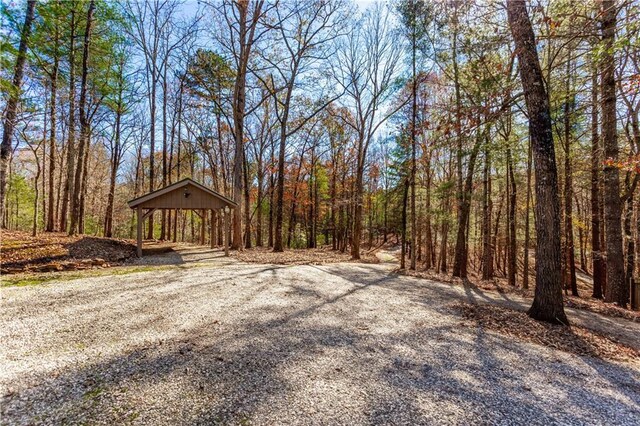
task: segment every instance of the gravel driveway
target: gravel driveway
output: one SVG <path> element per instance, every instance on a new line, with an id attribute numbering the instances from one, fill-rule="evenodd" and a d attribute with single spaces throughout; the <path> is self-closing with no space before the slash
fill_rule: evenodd
<path id="1" fill-rule="evenodd" d="M 3 424 L 433 424 L 638 424 L 640 420 L 640 365 L 581 357 L 468 327 L 451 305 L 469 297 L 462 288 L 391 274 L 385 265 L 337 264 L 314 266 L 245 265 L 222 260 L 204 265 L 46 284 L 40 286 L 2 289 L 2 310 L 0 314 L 0 384 Z"/>

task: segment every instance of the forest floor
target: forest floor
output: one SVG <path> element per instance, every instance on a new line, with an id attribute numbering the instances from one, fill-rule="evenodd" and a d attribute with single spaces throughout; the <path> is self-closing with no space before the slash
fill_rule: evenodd
<path id="1" fill-rule="evenodd" d="M 89 236 L 85 235 L 69 236 L 65 233 L 42 233 L 33 238 L 28 232 L 0 230 L 0 271 L 4 274 L 54 272 L 107 267 L 120 264 L 136 256 L 136 247 L 134 243 L 128 240 L 124 240 Z"/>
<path id="2" fill-rule="evenodd" d="M 464 286 L 469 285 L 486 292 L 514 295 L 529 300 L 533 300 L 535 289 L 535 279 L 532 259 L 528 290 L 510 285 L 506 277 L 497 272 L 495 278 L 488 280 L 483 280 L 478 272 L 470 270 L 468 279 L 465 281 L 452 277 L 451 274 L 434 272 L 433 268 L 428 270 L 421 269 L 420 264 L 415 271 L 407 269 L 401 270 L 396 267 L 396 272 L 406 275 Z M 565 291 L 563 296 L 565 307 L 585 310 L 608 316 L 624 318 L 634 321 L 640 322 L 640 311 L 622 308 L 612 303 L 605 303 L 601 300 L 592 298 L 593 286 L 593 281 L 590 275 L 577 268 L 576 272 L 577 278 L 578 296 L 571 295 L 569 291 Z M 397 247 L 383 249 L 376 252 L 376 256 L 388 263 L 399 265 L 399 251 Z M 522 275 L 518 274 L 517 279 L 518 286 L 522 284 Z"/>
<path id="3" fill-rule="evenodd" d="M 224 256 L 220 250 L 184 248 L 143 258 L 137 266 L 153 270 L 119 275 L 92 276 L 31 286 L 3 288 L 0 321 L 0 389 L 2 424 L 450 424 L 473 423 L 590 424 L 637 424 L 640 413 L 640 324 L 623 318 L 607 317 L 583 310 L 567 309 L 572 328 L 539 324 L 522 313 L 530 301 L 520 296 L 397 274 L 393 262 L 374 264 L 339 263 L 293 265 L 255 264 Z"/>

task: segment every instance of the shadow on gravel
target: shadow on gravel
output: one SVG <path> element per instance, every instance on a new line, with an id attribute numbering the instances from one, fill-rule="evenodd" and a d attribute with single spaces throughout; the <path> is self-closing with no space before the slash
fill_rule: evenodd
<path id="1" fill-rule="evenodd" d="M 28 415 L 28 423 L 108 423 L 154 422 L 146 417 L 154 414 L 167 423 L 204 424 L 243 424 L 262 420 L 259 414 L 270 411 L 282 415 L 270 420 L 285 423 L 305 422 L 298 412 L 301 405 L 325 404 L 324 400 L 296 401 L 297 392 L 311 392 L 307 386 L 316 383 L 346 383 L 364 397 L 365 408 L 353 413 L 355 422 L 377 424 L 475 423 L 593 423 L 622 424 L 631 415 L 638 414 L 640 389 L 635 371 L 621 365 L 579 358 L 613 387 L 619 388 L 616 377 L 626 377 L 621 390 L 629 401 L 582 383 L 584 372 L 564 362 L 540 364 L 539 355 L 479 330 L 460 328 L 459 319 L 442 301 L 461 298 L 460 293 L 441 284 L 431 286 L 423 280 L 421 285 L 374 268 L 355 267 L 347 272 L 336 266 L 310 267 L 301 271 L 333 275 L 343 284 L 328 295 L 313 287 L 320 280 L 282 284 L 283 294 L 289 298 L 286 306 L 264 305 L 250 317 L 239 317 L 229 324 L 210 323 L 189 329 L 171 339 L 152 343 L 81 368 L 69 368 L 56 377 L 41 376 L 37 383 L 18 385 L 15 394 L 3 396 L 2 417 L 9 423 L 21 423 L 21 416 Z M 445 319 L 442 324 L 410 323 L 399 332 L 375 334 L 366 326 L 375 324 L 368 316 L 358 317 L 368 305 L 362 301 L 365 296 L 388 302 L 417 303 L 425 314 L 435 314 Z M 191 291 L 197 297 L 199 288 L 230 284 L 228 279 L 215 279 L 202 283 L 188 283 L 165 292 L 155 303 L 165 304 L 186 302 Z M 316 422 L 349 423 L 348 411 L 337 409 L 314 418 Z M 276 275 L 281 267 L 251 269 L 233 277 L 241 280 Z M 140 408 L 145 397 L 154 397 L 165 392 L 179 408 L 164 405 Z M 253 284 L 236 303 L 245 303 L 260 296 L 272 283 Z M 325 396 L 339 406 L 349 401 L 337 394 Z M 132 327 L 143 327 L 148 318 L 140 318 Z M 328 316 L 339 325 L 322 324 Z M 468 299 L 482 295 L 467 293 Z M 337 365 L 325 364 L 333 359 Z M 174 275 L 169 280 L 181 279 Z"/>
<path id="2" fill-rule="evenodd" d="M 391 340 L 411 349 L 415 356 L 396 356 L 392 365 L 381 373 L 379 378 L 396 390 L 392 393 L 401 397 L 392 401 L 382 401 L 387 410 L 380 410 L 380 401 L 374 398 L 371 403 L 371 424 L 445 423 L 449 420 L 456 424 L 500 424 L 504 423 L 563 424 L 631 424 L 640 414 L 640 383 L 637 377 L 637 371 L 624 366 L 588 357 L 580 357 L 581 361 L 595 370 L 608 382 L 605 386 L 583 382 L 584 370 L 561 360 L 543 361 L 533 353 L 523 350 L 521 346 L 506 344 L 506 340 L 487 334 L 480 328 L 473 331 L 472 342 L 446 330 L 434 339 L 441 342 L 431 346 L 433 352 L 428 356 L 419 356 L 424 347 L 419 332 L 398 336 Z M 431 416 L 423 411 L 419 417 L 402 417 L 402 410 L 406 403 L 418 399 L 427 400 L 438 409 L 438 414 Z M 610 394 L 610 387 L 622 392 L 626 398 Z M 508 353 L 508 358 L 498 354 Z"/>

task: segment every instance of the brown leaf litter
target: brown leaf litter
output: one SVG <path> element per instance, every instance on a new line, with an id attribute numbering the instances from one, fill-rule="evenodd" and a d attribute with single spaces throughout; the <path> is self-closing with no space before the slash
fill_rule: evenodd
<path id="1" fill-rule="evenodd" d="M 586 328 L 574 325 L 568 326 L 555 325 L 535 320 L 523 312 L 491 305 L 479 305 L 462 302 L 452 305 L 454 309 L 458 310 L 467 321 L 465 325 L 481 327 L 500 334 L 582 356 L 589 356 L 607 360 L 624 361 L 635 361 L 640 360 L 640 351 L 625 345 L 611 338 Z"/>
<path id="2" fill-rule="evenodd" d="M 66 270 L 85 269 L 95 267 L 105 267 L 126 261 L 136 255 L 136 246 L 131 241 L 109 238 L 103 238 L 83 235 L 69 236 L 64 233 L 43 233 L 34 237 L 24 232 L 3 230 L 1 234 L 0 259 L 2 273 L 7 274 L 27 272 L 46 272 Z"/>
<path id="3" fill-rule="evenodd" d="M 525 289 L 509 285 L 506 279 L 496 277 L 490 280 L 481 280 L 476 275 L 472 274 L 466 282 L 458 278 L 453 278 L 450 274 L 436 273 L 432 270 L 423 270 L 413 271 L 408 269 L 404 270 L 396 269 L 396 273 L 410 276 L 442 282 L 450 284 L 469 285 L 480 290 L 505 294 L 516 294 L 524 298 L 532 300 L 534 296 L 535 286 L 533 278 L 530 282 L 532 287 Z M 640 312 L 622 308 L 612 303 L 606 303 L 599 299 L 590 298 L 591 290 L 587 288 L 580 287 L 579 292 L 580 296 L 564 295 L 564 303 L 566 307 L 588 311 L 611 317 L 622 318 L 638 322 L 640 321 Z"/>

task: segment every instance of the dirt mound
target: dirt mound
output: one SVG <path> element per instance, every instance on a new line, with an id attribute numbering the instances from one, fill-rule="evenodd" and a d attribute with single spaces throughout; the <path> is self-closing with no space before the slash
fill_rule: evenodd
<path id="1" fill-rule="evenodd" d="M 8 274 L 26 272 L 46 272 L 89 268 L 94 267 L 104 267 L 123 262 L 136 255 L 136 246 L 132 242 L 125 240 L 87 236 L 69 236 L 64 233 L 44 233 L 34 237 L 24 232 L 14 231 L 2 231 L 1 236 L 0 255 L 1 273 Z"/>
<path id="2" fill-rule="evenodd" d="M 68 249 L 69 257 L 76 259 L 99 258 L 106 260 L 108 262 L 121 262 L 135 256 L 136 254 L 136 246 L 130 242 L 123 240 L 84 236 L 79 240 L 69 244 Z"/>

